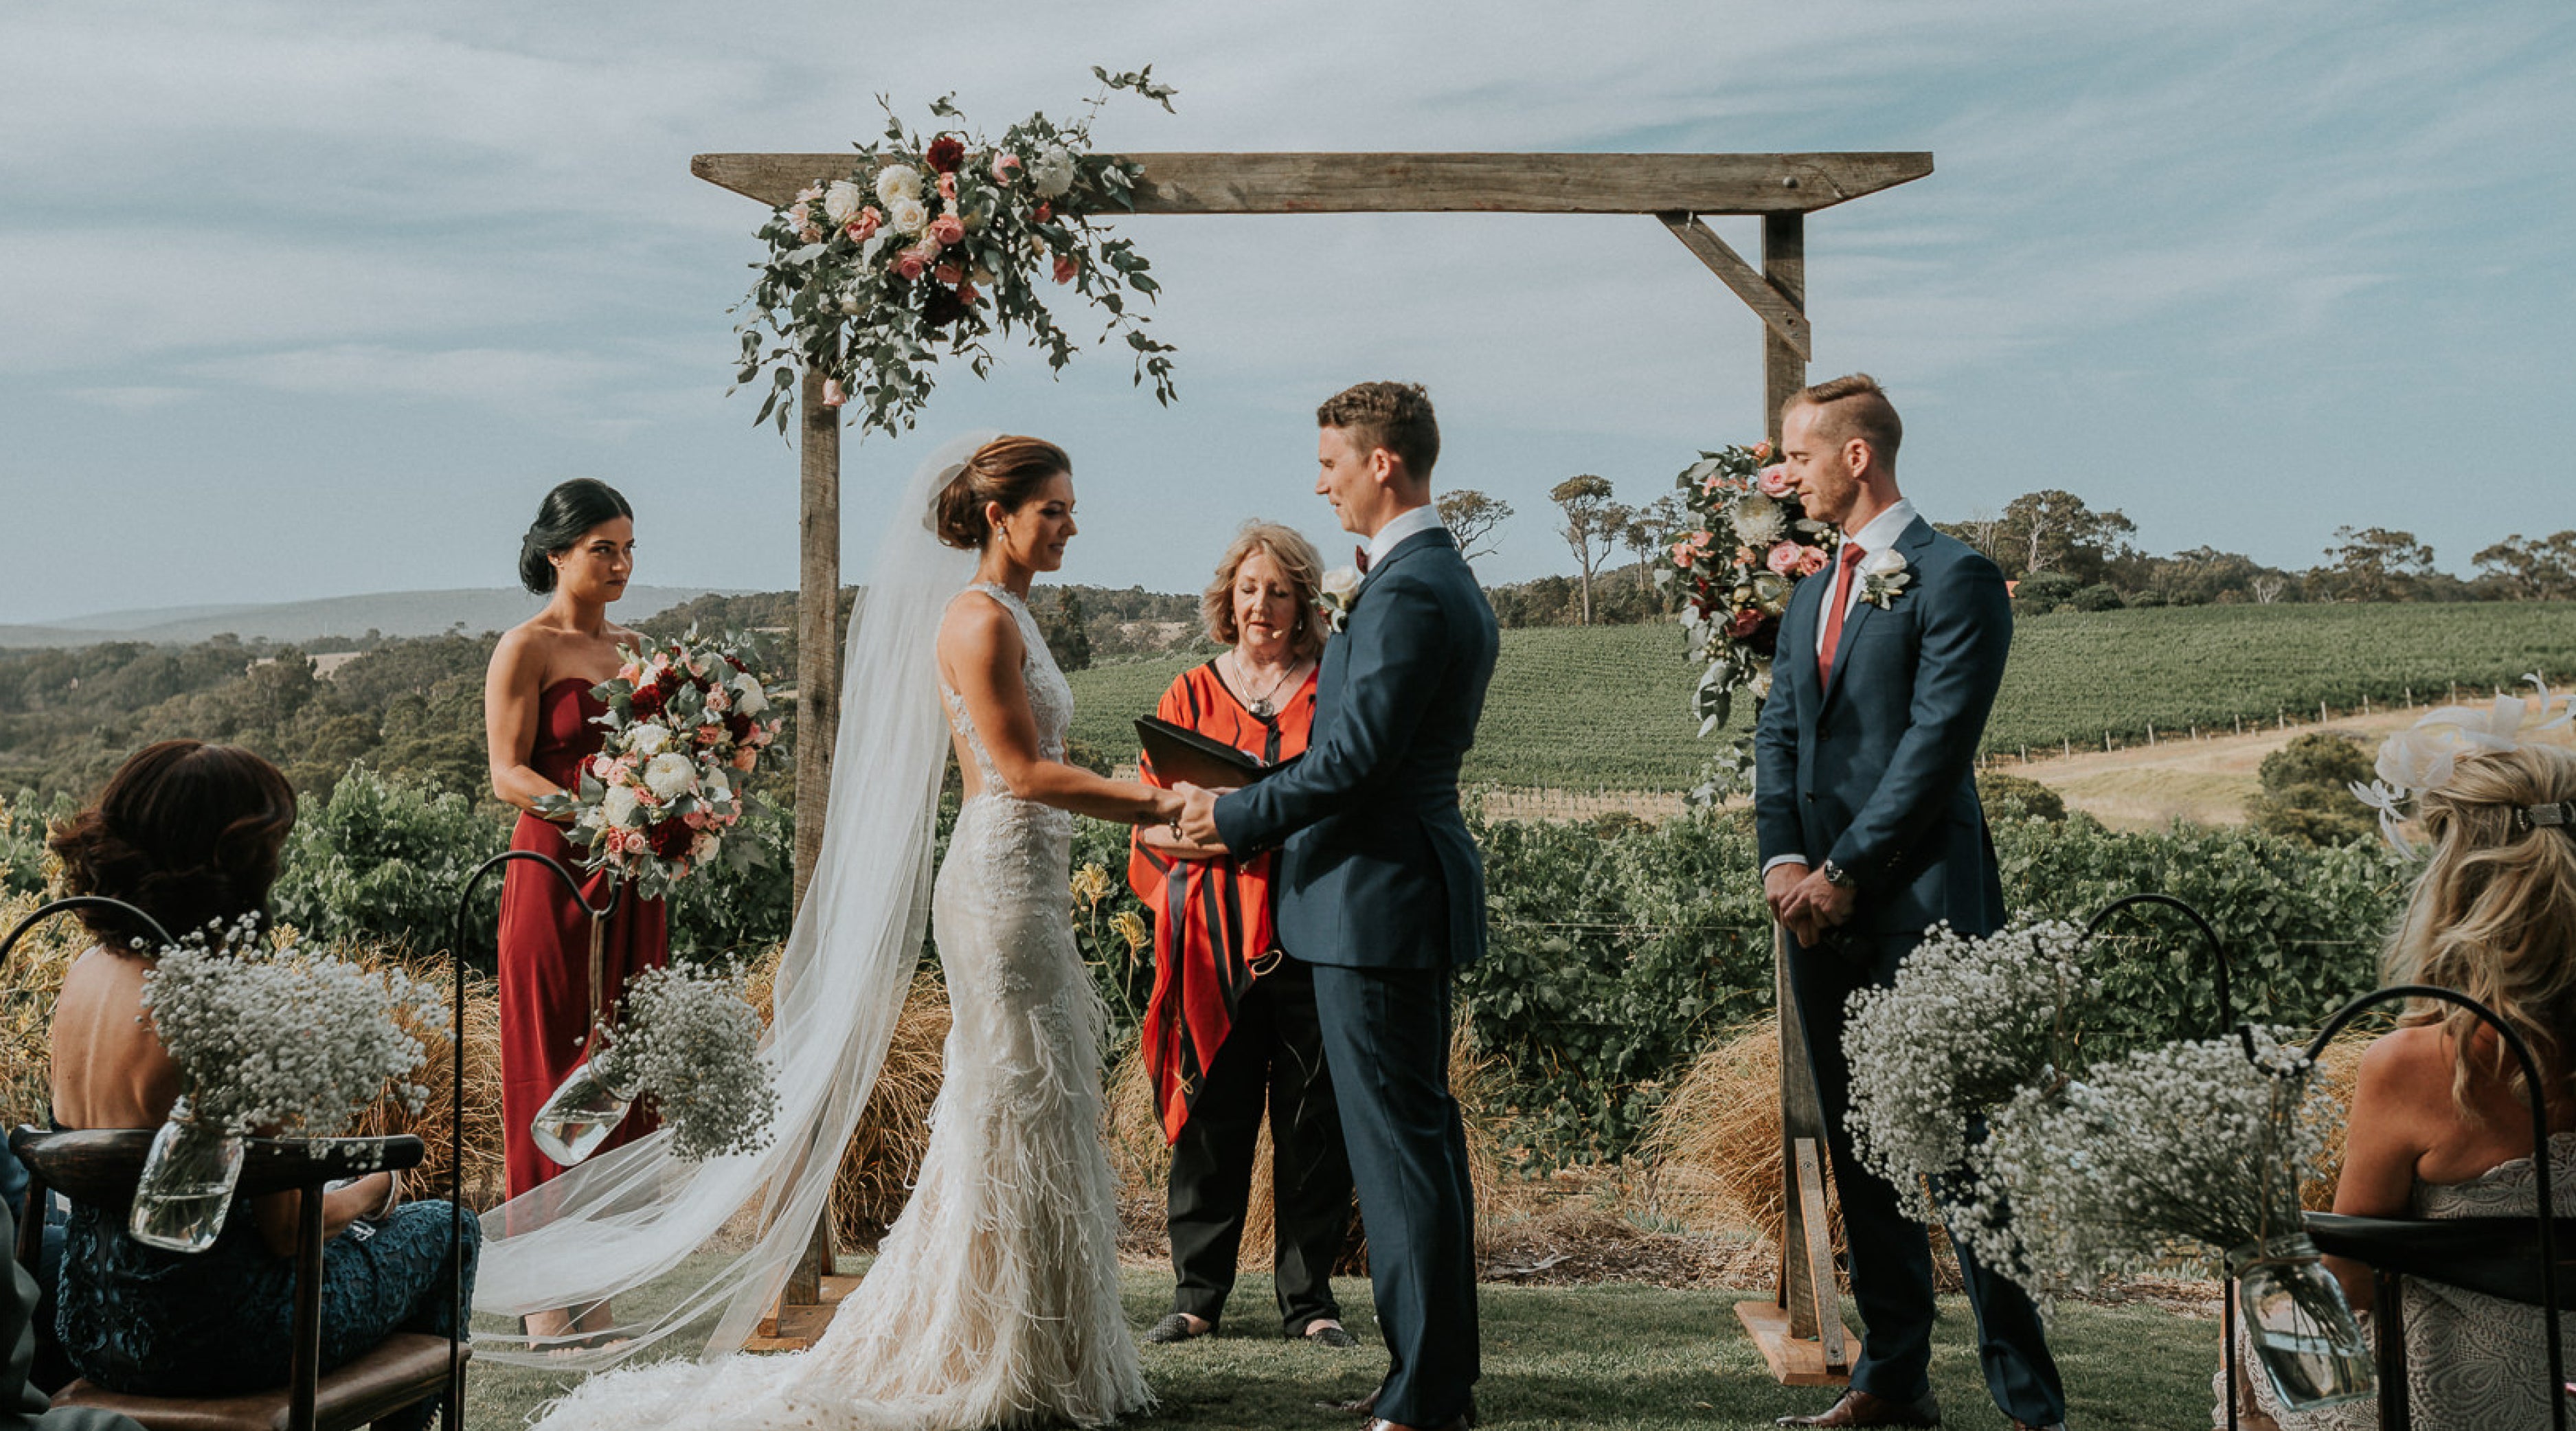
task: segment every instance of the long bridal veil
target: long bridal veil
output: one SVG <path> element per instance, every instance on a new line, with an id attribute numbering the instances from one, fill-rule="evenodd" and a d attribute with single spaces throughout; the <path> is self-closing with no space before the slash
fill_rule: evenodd
<path id="1" fill-rule="evenodd" d="M 883 535 L 847 640 L 826 830 L 776 978 L 773 1019 L 761 1051 L 780 1093 L 775 1138 L 763 1151 L 692 1164 L 675 1157 L 667 1130 L 601 1155 L 483 1215 L 486 1238 L 474 1296 L 476 1312 L 512 1316 L 616 1300 L 610 1344 L 570 1353 L 510 1332 L 475 1331 L 477 1357 L 581 1371 L 602 1369 L 696 1326 L 708 1326 L 708 1357 L 739 1349 L 805 1249 L 888 1048 L 921 950 L 929 909 L 936 802 L 950 734 L 937 689 L 935 642 L 945 604 L 972 578 L 974 554 L 943 547 L 928 529 L 931 499 L 990 433 L 954 439 L 925 460 L 882 520 Z"/>

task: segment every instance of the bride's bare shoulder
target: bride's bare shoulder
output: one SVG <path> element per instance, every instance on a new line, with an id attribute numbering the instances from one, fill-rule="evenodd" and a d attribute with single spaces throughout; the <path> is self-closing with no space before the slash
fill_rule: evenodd
<path id="1" fill-rule="evenodd" d="M 981 665 L 1000 666 L 1020 658 L 1022 641 L 1015 617 L 999 602 L 980 590 L 970 588 L 953 597 L 944 613 L 937 642 L 942 664 L 956 669 Z"/>

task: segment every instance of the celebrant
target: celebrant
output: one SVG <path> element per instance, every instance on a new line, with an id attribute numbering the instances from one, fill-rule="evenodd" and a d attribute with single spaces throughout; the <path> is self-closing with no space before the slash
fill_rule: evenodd
<path id="1" fill-rule="evenodd" d="M 1282 951 L 1273 914 L 1274 852 L 1239 858 L 1184 841 L 1166 826 L 1140 826 L 1134 838 L 1129 881 L 1154 915 L 1155 980 L 1141 1041 L 1162 1125 L 1173 1150 L 1166 1208 L 1176 1282 L 1172 1311 L 1145 1334 L 1149 1342 L 1181 1342 L 1215 1331 L 1235 1279 L 1265 1101 L 1273 1133 L 1274 1291 L 1285 1334 L 1336 1348 L 1352 1347 L 1328 1279 L 1352 1223 L 1353 1184 L 1317 1016 L 1312 969 Z M 1157 718 L 1274 766 L 1302 754 L 1309 742 L 1325 624 L 1319 608 L 1322 562 L 1312 545 L 1287 526 L 1255 522 L 1244 527 L 1219 562 L 1201 603 L 1208 635 L 1230 649 L 1177 677 L 1158 702 Z M 1156 775 L 1149 752 L 1139 772 L 1151 784 L 1174 783 Z"/>

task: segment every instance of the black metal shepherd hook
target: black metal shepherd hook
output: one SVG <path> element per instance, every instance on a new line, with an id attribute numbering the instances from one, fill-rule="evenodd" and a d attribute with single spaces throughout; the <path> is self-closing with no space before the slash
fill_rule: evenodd
<path id="1" fill-rule="evenodd" d="M 451 941 L 454 1056 L 452 1063 L 451 1142 L 451 1247 L 461 1248 L 464 1196 L 462 1183 L 464 1104 L 464 1034 L 466 951 L 469 945 L 469 919 L 474 893 L 485 876 L 513 861 L 533 861 L 553 870 L 575 901 L 593 920 L 593 946 L 599 943 L 599 931 L 623 898 L 623 882 L 613 882 L 606 903 L 595 907 L 586 899 L 580 877 L 562 861 L 539 851 L 509 850 L 488 859 L 466 878 L 458 896 Z M 452 1320 L 460 1338 L 464 1334 L 466 1311 L 462 1257 L 455 1257 L 451 1290 Z M 449 1404 L 462 1420 L 464 1360 L 451 1354 Z"/>
<path id="2" fill-rule="evenodd" d="M 2157 892 L 2141 892 L 2116 899 L 2096 913 L 2086 926 L 2084 933 L 2088 945 L 2115 916 L 2131 908 L 2151 905 L 2173 909 L 2187 917 L 2197 929 L 2209 954 L 2213 971 L 2220 1027 L 2224 1029 L 2234 1026 L 2229 965 L 2223 941 L 2207 918 L 2194 906 L 2174 896 Z"/>

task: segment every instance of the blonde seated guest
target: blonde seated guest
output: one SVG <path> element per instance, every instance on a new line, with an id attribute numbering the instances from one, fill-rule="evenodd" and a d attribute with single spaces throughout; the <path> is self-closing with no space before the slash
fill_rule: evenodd
<path id="1" fill-rule="evenodd" d="M 59 1282 L 57 1324 L 70 1364 L 87 1381 L 114 1392 L 157 1397 L 225 1396 L 282 1386 L 289 1376 L 298 1192 L 235 1201 L 215 1244 L 195 1255 L 159 1250 L 129 1238 L 120 1213 L 83 1203 L 72 1208 Z M 112 897 L 141 909 L 174 935 L 262 915 L 296 811 L 294 792 L 274 765 L 248 750 L 174 739 L 137 751 L 111 778 L 96 804 L 53 831 L 48 845 L 62 860 L 71 892 Z M 149 934 L 112 910 L 80 915 L 98 941 L 67 970 L 51 1025 L 51 1103 L 57 1126 L 68 1129 L 150 1129 L 162 1125 L 180 1092 L 180 1073 L 142 1008 L 143 979 L 158 952 L 135 944 Z M 320 1354 L 324 1372 L 354 1360 L 397 1331 L 446 1335 L 450 1324 L 451 1212 L 446 1201 L 403 1202 L 397 1173 L 376 1173 L 324 1194 Z M 382 1429 L 423 1425 L 437 1408 L 429 1401 L 375 1424 Z M 469 1216 L 462 1250 L 469 1301 L 480 1228 Z"/>
<path id="2" fill-rule="evenodd" d="M 2419 793 L 2419 817 L 2433 847 L 2384 960 L 2388 982 L 2426 983 L 2466 993 L 2504 1017 L 2528 1043 L 2545 1081 L 2556 1212 L 2576 1216 L 2576 923 L 2576 826 L 2549 821 L 2561 811 L 2576 818 L 2576 750 L 2527 744 L 2514 750 L 2462 755 L 2447 782 Z M 2514 1059 L 2491 1028 L 2457 1005 L 2425 1001 L 2364 1052 L 2347 1125 L 2347 1145 L 2333 1210 L 2342 1215 L 2431 1219 L 2532 1214 L 2535 1182 L 2528 1090 Z M 2546 1361 L 2542 1310 L 2414 1277 L 2402 1283 L 2412 1425 L 2420 1431 L 2484 1431 L 2548 1425 L 2539 1369 Z M 2294 1414 L 2280 1408 L 2239 1332 L 2240 1404 L 2248 1428 L 2329 1431 L 2377 1426 L 2377 1406 L 2368 1400 Z M 2366 1266 L 2328 1258 L 2356 1311 L 2368 1313 L 2374 1288 Z M 2224 1384 L 2219 1382 L 2215 1424 L 2225 1425 Z M 2576 1366 L 2576 1336 L 2569 1337 L 2566 1355 Z"/>

